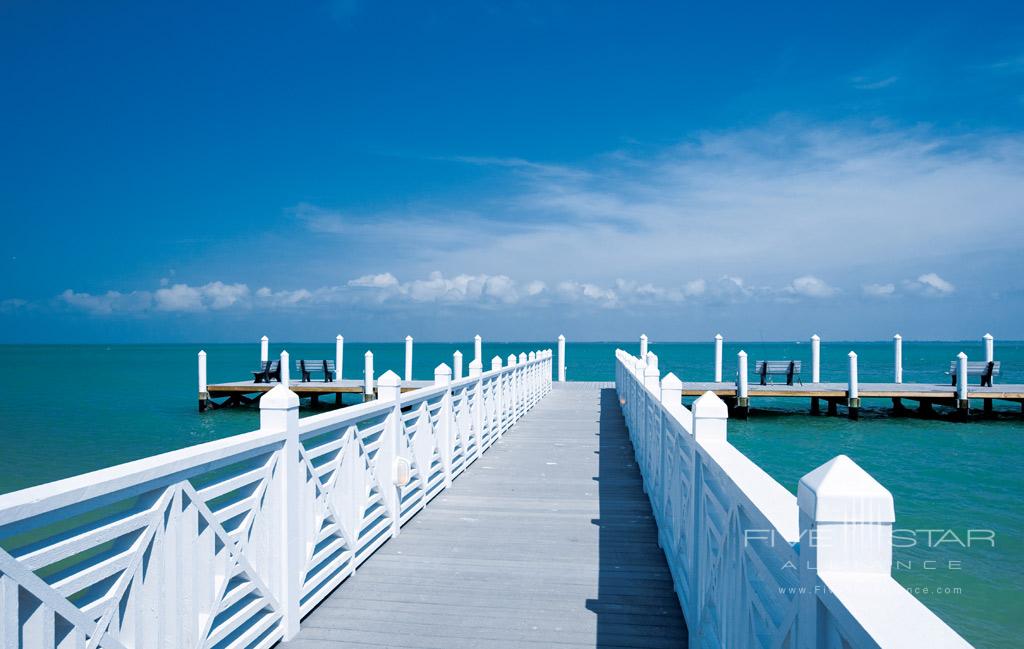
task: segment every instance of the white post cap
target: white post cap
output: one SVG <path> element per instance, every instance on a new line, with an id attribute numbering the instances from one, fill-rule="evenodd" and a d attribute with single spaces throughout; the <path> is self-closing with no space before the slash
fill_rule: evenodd
<path id="1" fill-rule="evenodd" d="M 984 339 L 989 340 L 993 339 L 993 337 L 990 333 L 986 333 L 983 337 Z"/>
<path id="2" fill-rule="evenodd" d="M 815 334 L 811 336 L 811 340 L 814 341 L 820 341 L 820 337 L 816 334 Z"/>
<path id="3" fill-rule="evenodd" d="M 518 359 L 520 363 L 523 363 L 527 362 L 527 356 L 525 352 L 521 352 Z"/>
<path id="4" fill-rule="evenodd" d="M 723 336 L 719 333 L 714 336 L 715 340 L 723 340 Z"/>
<path id="5" fill-rule="evenodd" d="M 692 433 L 697 441 L 726 441 L 727 431 L 728 407 L 722 399 L 709 390 L 695 400 L 692 406 Z"/>
<path id="6" fill-rule="evenodd" d="M 300 404 L 299 396 L 293 392 L 284 385 L 279 384 L 267 392 L 263 394 L 259 401 L 259 407 L 261 411 L 270 410 L 285 410 L 298 409 Z"/>
<path id="7" fill-rule="evenodd" d="M 893 499 L 890 492 L 846 455 L 839 455 L 800 478 L 798 490 L 798 504 L 800 511 L 816 522 L 841 523 L 892 523 L 895 519 Z"/>
<path id="8" fill-rule="evenodd" d="M 339 334 L 339 335 L 336 336 L 336 341 L 341 342 L 344 340 L 343 336 Z"/>
<path id="9" fill-rule="evenodd" d="M 898 333 L 894 335 L 894 339 L 899 340 L 903 339 L 902 338 L 902 336 Z"/>
<path id="10" fill-rule="evenodd" d="M 502 366 L 502 361 L 501 357 L 496 355 L 492 359 L 491 363 L 492 367 L 492 370 L 500 369 Z"/>
<path id="11" fill-rule="evenodd" d="M 513 354 L 509 354 L 507 362 L 508 366 L 512 366 L 516 365 L 517 360 L 515 355 Z"/>
<path id="12" fill-rule="evenodd" d="M 435 369 L 434 375 L 435 377 L 435 385 L 445 385 L 450 382 L 452 375 L 452 369 L 446 363 L 440 363 Z"/>
<path id="13" fill-rule="evenodd" d="M 401 379 L 394 371 L 388 370 L 381 375 L 377 381 L 378 394 L 378 398 L 382 400 L 391 400 L 396 399 L 400 391 Z"/>
<path id="14" fill-rule="evenodd" d="M 269 338 L 265 335 L 261 337 L 261 342 L 268 342 L 269 340 Z"/>

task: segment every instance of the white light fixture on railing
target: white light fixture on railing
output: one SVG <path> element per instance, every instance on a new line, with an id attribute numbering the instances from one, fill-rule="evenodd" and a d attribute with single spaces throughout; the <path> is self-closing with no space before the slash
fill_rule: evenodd
<path id="1" fill-rule="evenodd" d="M 404 487 L 409 483 L 411 476 L 411 466 L 408 460 L 403 457 L 398 457 L 395 459 L 394 470 L 394 484 L 399 487 Z"/>

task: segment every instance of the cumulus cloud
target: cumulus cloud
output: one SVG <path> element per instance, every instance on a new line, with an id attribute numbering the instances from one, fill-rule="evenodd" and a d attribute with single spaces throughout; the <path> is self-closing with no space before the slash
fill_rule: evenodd
<path id="1" fill-rule="evenodd" d="M 796 295 L 814 298 L 826 298 L 835 295 L 839 290 L 831 286 L 818 277 L 808 275 L 795 278 L 787 289 Z"/>
<path id="2" fill-rule="evenodd" d="M 862 290 L 865 295 L 871 297 L 891 297 L 895 292 L 896 286 L 892 283 L 887 283 L 883 284 L 879 283 L 874 283 L 870 284 L 862 285 Z"/>
<path id="3" fill-rule="evenodd" d="M 153 302 L 152 294 L 147 291 L 133 291 L 129 293 L 124 293 L 117 291 L 109 291 L 105 293 L 96 295 L 85 292 L 76 292 L 68 288 L 58 296 L 59 300 L 72 307 L 97 315 L 108 315 L 116 312 L 127 313 L 140 312 L 149 309 Z"/>
<path id="4" fill-rule="evenodd" d="M 933 272 L 920 275 L 916 280 L 907 280 L 903 283 L 908 290 L 930 297 L 944 297 L 952 294 L 955 290 L 955 286 L 935 273 Z"/>
<path id="5" fill-rule="evenodd" d="M 397 286 L 399 283 L 396 277 L 390 273 L 385 273 L 365 275 L 348 281 L 348 286 L 356 287 L 377 288 L 389 288 Z"/>

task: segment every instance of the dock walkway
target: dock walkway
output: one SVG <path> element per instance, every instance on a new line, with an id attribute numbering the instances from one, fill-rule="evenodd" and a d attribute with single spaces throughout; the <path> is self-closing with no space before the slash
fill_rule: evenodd
<path id="1" fill-rule="evenodd" d="M 475 647 L 686 647 L 687 631 L 662 551 L 657 545 L 657 530 L 613 386 L 607 383 L 559 384 L 469 471 L 415 518 L 303 621 L 299 635 L 285 646 L 298 649 L 382 646 L 424 649 L 455 649 Z"/>

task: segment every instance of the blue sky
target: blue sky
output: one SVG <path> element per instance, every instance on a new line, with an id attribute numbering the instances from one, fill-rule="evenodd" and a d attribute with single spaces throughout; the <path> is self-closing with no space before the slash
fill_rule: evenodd
<path id="1" fill-rule="evenodd" d="M 1024 9 L 1017 3 L 727 4 L 559 2 L 394 3 L 341 0 L 309 3 L 89 3 L 9 2 L 0 5 L 0 208 L 0 342 L 231 341 L 269 335 L 278 340 L 331 340 L 339 331 L 352 340 L 464 339 L 479 331 L 492 339 L 631 339 L 642 330 L 659 339 L 706 339 L 720 330 L 732 339 L 803 339 L 815 330 L 830 339 L 882 339 L 899 330 L 908 338 L 1024 338 Z"/>

